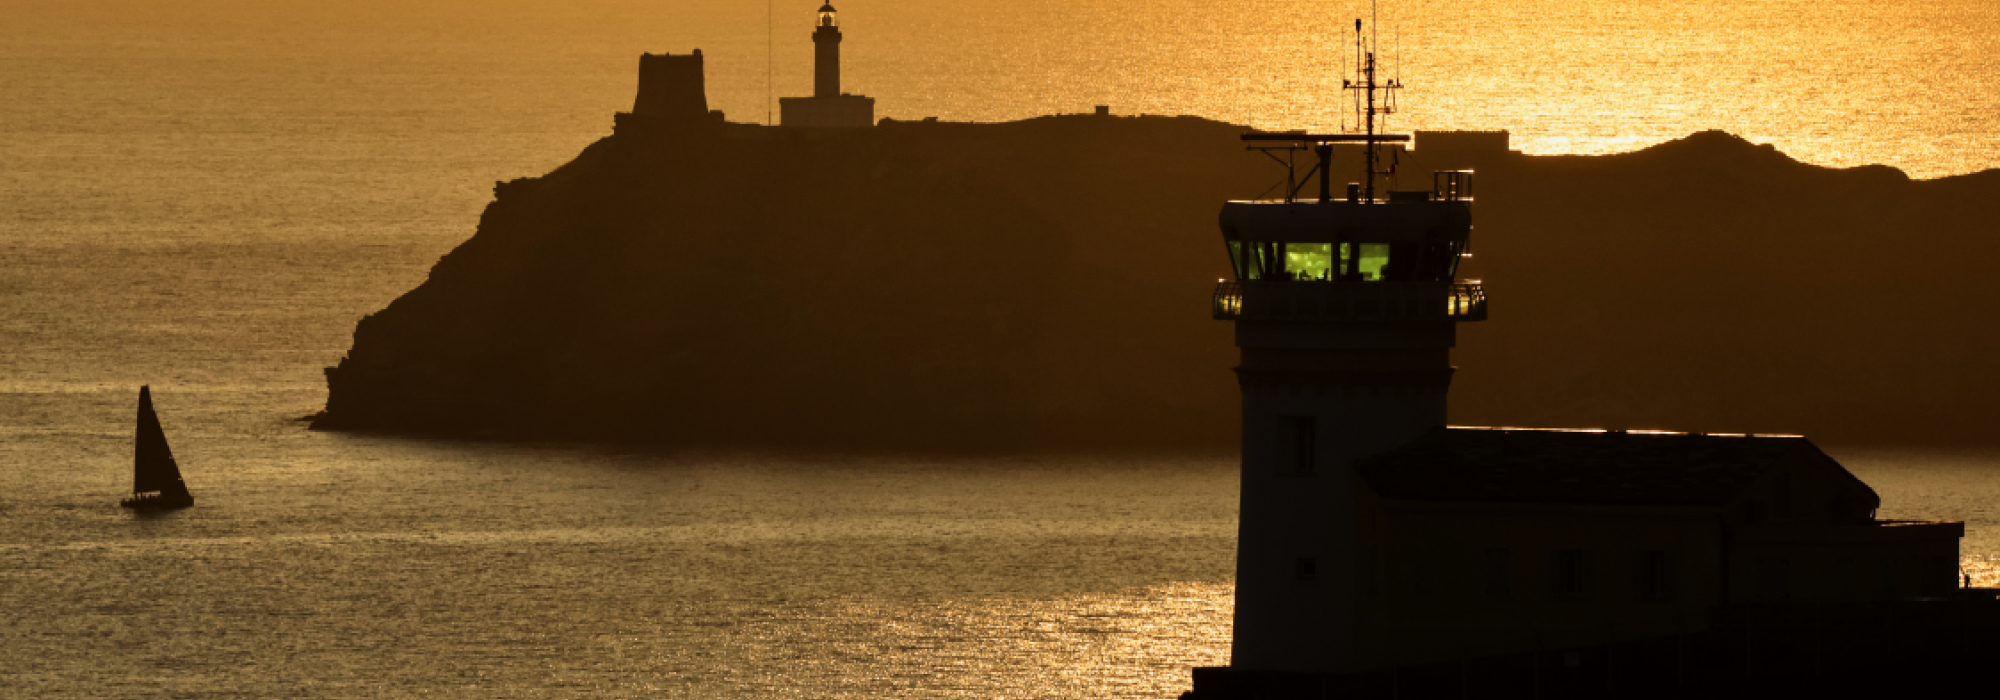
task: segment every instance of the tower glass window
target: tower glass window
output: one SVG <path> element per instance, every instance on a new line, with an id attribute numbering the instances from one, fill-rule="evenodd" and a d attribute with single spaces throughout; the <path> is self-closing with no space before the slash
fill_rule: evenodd
<path id="1" fill-rule="evenodd" d="M 1391 267 L 1392 245 L 1384 243 L 1287 242 L 1228 240 L 1227 244 L 1233 268 L 1239 280 L 1332 281 L 1385 281 Z"/>
<path id="2" fill-rule="evenodd" d="M 836 14 L 831 5 L 824 5 L 819 12 L 819 17 L 818 26 L 827 27 L 838 27 L 837 23 Z"/>
<path id="3" fill-rule="evenodd" d="M 1263 266 L 1259 258 L 1260 246 L 1255 243 L 1238 240 L 1227 240 L 1226 243 L 1234 271 L 1238 280 L 1250 280 L 1261 279 L 1261 271 Z"/>
<path id="4" fill-rule="evenodd" d="M 1284 267 L 1287 256 L 1286 244 L 1266 241 L 1246 241 L 1230 240 L 1228 244 L 1232 262 L 1239 280 L 1289 279 Z"/>
<path id="5" fill-rule="evenodd" d="M 1353 268 L 1360 281 L 1379 281 L 1383 279 L 1384 269 L 1390 262 L 1390 245 L 1385 243 L 1360 243 L 1360 258 Z"/>
<path id="6" fill-rule="evenodd" d="M 1284 248 L 1285 276 L 1293 281 L 1333 281 L 1336 277 L 1333 249 L 1334 244 L 1328 243 L 1296 242 L 1283 243 Z"/>

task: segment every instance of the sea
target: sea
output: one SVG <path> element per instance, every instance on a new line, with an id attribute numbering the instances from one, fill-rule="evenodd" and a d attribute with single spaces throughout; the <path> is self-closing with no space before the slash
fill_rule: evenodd
<path id="1" fill-rule="evenodd" d="M 0 20 L 0 696 L 29 698 L 1173 698 L 1189 687 L 1188 667 L 1228 662 L 1237 467 L 1231 454 L 1029 454 L 977 457 L 928 454 L 728 452 L 409 439 L 306 431 L 357 321 L 423 281 L 432 262 L 472 235 L 495 181 L 546 173 L 610 131 L 612 113 L 631 107 L 638 54 L 704 50 L 710 106 L 738 121 L 765 122 L 774 97 L 809 92 L 815 0 L 326 0 L 3 0 Z M 1530 0 L 1394 1 L 840 0 L 845 88 L 876 97 L 878 117 L 992 122 L 1108 106 L 1117 114 L 1191 114 L 1266 128 L 1340 128 L 1352 119 L 1338 80 L 1355 63 L 1353 19 L 1374 18 L 1367 37 L 1402 84 L 1393 128 L 1507 130 L 1526 153 L 1616 153 L 1711 129 L 1727 130 L 1820 166 L 1890 165 L 1923 179 L 2000 167 L 2000 4 L 1987 0 Z M 2000 450 L 1907 445 L 1826 445 L 1884 497 L 1883 517 L 1964 519 L 1963 565 L 1982 584 L 2000 586 Z M 128 490 L 138 386 L 148 384 L 199 506 L 146 517 L 116 507 Z"/>

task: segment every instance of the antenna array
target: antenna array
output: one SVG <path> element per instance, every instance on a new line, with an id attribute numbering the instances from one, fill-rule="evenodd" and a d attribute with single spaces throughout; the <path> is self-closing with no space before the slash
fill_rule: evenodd
<path id="1" fill-rule="evenodd" d="M 1376 136 L 1386 129 L 1386 117 L 1396 113 L 1396 94 L 1402 87 L 1399 77 L 1391 76 L 1384 80 L 1378 75 L 1379 21 L 1375 4 L 1371 2 L 1371 21 L 1364 34 L 1364 20 L 1355 19 L 1355 71 L 1353 77 L 1343 79 L 1343 88 L 1352 94 L 1357 124 L 1369 138 L 1365 140 L 1365 167 L 1362 191 L 1365 200 L 1373 201 L 1376 176 L 1388 176 L 1392 187 L 1396 169 L 1396 158 L 1393 151 L 1387 164 L 1382 164 Z"/>

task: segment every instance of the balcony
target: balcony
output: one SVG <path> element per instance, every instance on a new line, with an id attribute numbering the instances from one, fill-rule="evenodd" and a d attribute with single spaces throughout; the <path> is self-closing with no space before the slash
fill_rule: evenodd
<path id="1" fill-rule="evenodd" d="M 1250 281 L 1218 283 L 1212 299 L 1213 318 L 1220 320 L 1245 320 L 1313 322 L 1343 322 L 1484 321 L 1487 315 L 1486 302 L 1480 283 L 1458 284 L 1442 282 L 1370 282 L 1354 283 Z"/>

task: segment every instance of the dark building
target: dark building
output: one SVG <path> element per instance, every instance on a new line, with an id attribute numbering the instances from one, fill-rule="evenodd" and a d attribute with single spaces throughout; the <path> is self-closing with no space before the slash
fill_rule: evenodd
<path id="1" fill-rule="evenodd" d="M 708 109 L 705 97 L 705 85 L 703 57 L 699 48 L 688 55 L 656 54 L 644 54 L 640 57 L 639 72 L 639 84 L 632 113 L 667 118 L 697 119 L 706 117 Z"/>
<path id="2" fill-rule="evenodd" d="M 1436 428 L 1406 445 L 1353 462 L 1359 560 L 1352 571 L 1360 580 L 1359 634 L 1369 640 L 1355 659 L 1365 668 L 1621 640 L 1668 636 L 1705 627 L 1712 607 L 1736 603 L 1851 603 L 1946 595 L 1957 588 L 1959 523 L 1876 520 L 1880 499 L 1873 490 L 1803 437 L 1629 431 Z"/>
<path id="3" fill-rule="evenodd" d="M 702 52 L 696 49 L 687 55 L 659 54 L 641 54 L 639 65 L 639 84 L 632 112 L 614 114 L 615 125 L 621 130 L 635 125 L 666 126 L 723 122 L 723 112 L 709 110 L 706 102 L 704 68 Z"/>
<path id="4" fill-rule="evenodd" d="M 1436 171 L 1427 190 L 1377 191 L 1411 137 L 1377 131 L 1396 82 L 1378 82 L 1372 52 L 1348 87 L 1361 92 L 1363 133 L 1276 132 L 1244 135 L 1253 148 L 1311 152 L 1319 163 L 1279 199 L 1226 202 L 1217 218 L 1236 278 L 1219 283 L 1212 298 L 1212 316 L 1233 322 L 1242 397 L 1241 506 L 1230 666 L 1197 671 L 1194 698 L 1317 698 L 1349 679 L 1410 668 L 1521 654 L 1538 664 L 1541 651 L 1629 643 L 1705 631 L 1720 609 L 1759 603 L 1876 604 L 1949 594 L 1956 587 L 1960 522 L 1879 521 L 1875 492 L 1802 437 L 1445 427 L 1457 323 L 1486 321 L 1489 303 L 1481 284 L 1457 279 L 1473 230 L 1472 172 Z M 1427 132 L 1420 153 L 1454 163 L 1507 150 L 1506 132 Z M 1336 146 L 1358 146 L 1361 180 L 1339 193 L 1330 182 Z M 1297 196 L 1315 178 L 1317 197 Z"/>

